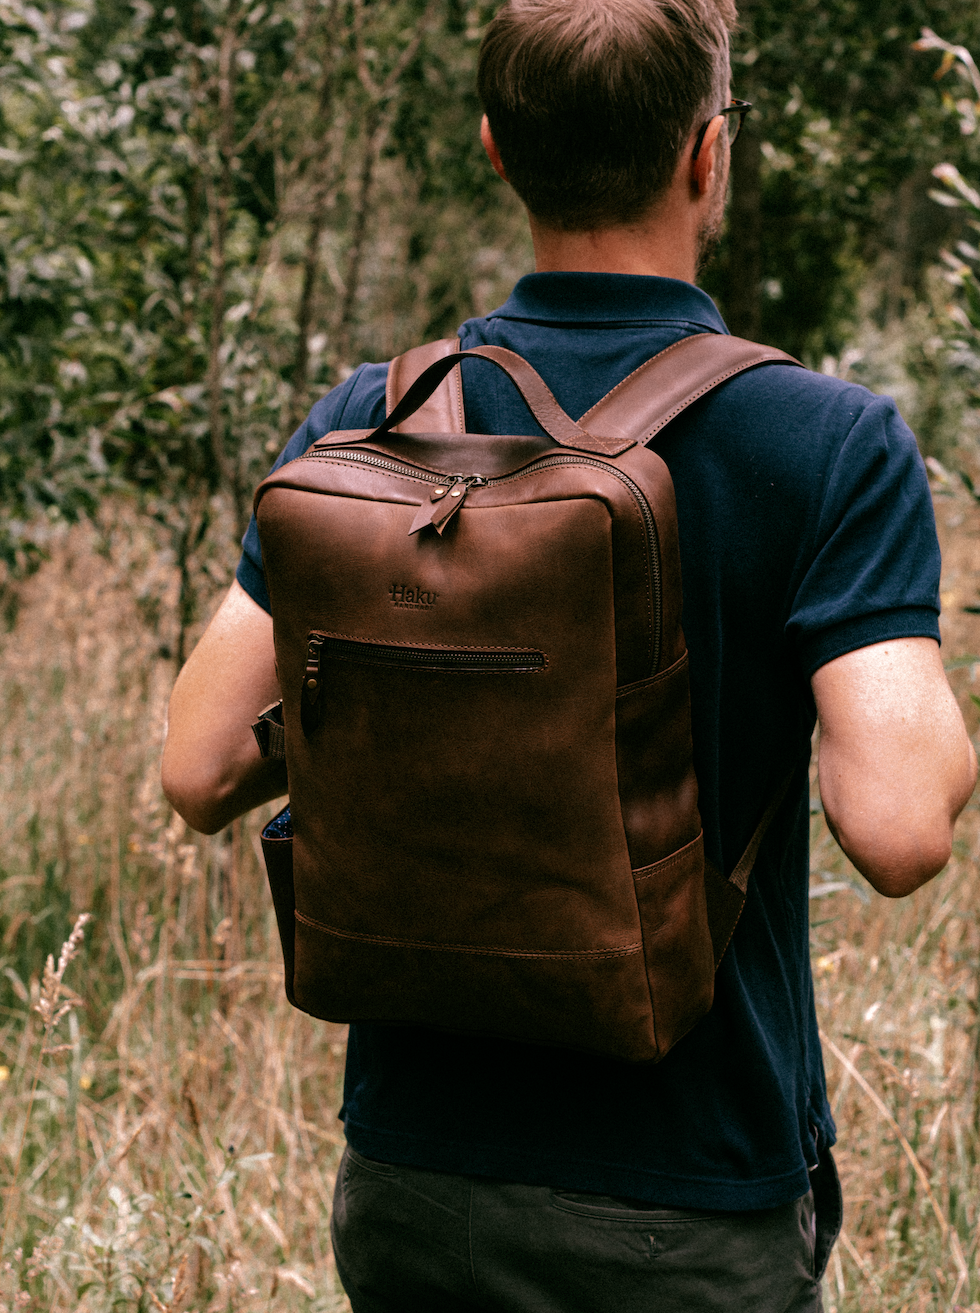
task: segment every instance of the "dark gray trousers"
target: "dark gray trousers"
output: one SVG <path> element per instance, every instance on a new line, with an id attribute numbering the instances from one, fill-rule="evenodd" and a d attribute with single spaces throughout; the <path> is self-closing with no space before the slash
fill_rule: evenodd
<path id="1" fill-rule="evenodd" d="M 348 1147 L 342 1161 L 335 1194 L 332 1233 L 339 1275 L 356 1313 L 735 1313 L 821 1313 L 820 1280 L 841 1222 L 840 1189 L 829 1152 L 813 1174 L 810 1194 L 775 1209 L 745 1213 L 657 1208 L 628 1200 L 449 1174 L 367 1160 Z"/>

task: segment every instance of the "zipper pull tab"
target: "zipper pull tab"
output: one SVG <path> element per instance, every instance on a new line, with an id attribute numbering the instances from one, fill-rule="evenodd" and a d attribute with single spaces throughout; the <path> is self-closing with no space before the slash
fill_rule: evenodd
<path id="1" fill-rule="evenodd" d="M 470 487 L 486 485 L 487 480 L 481 475 L 464 476 L 458 473 L 449 477 L 446 482 L 438 485 L 431 491 L 428 501 L 422 503 L 409 531 L 410 536 L 431 524 L 441 536 L 446 526 L 462 505 Z"/>
<path id="2" fill-rule="evenodd" d="M 316 634 L 309 636 L 306 668 L 304 673 L 301 694 L 301 722 L 304 735 L 308 739 L 319 726 L 319 699 L 322 681 L 321 668 L 321 655 L 324 639 Z"/>

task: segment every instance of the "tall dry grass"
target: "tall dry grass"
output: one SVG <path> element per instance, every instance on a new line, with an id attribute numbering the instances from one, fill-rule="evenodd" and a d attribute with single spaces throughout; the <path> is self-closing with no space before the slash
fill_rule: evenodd
<path id="1" fill-rule="evenodd" d="M 17 624 L 1 638 L 0 743 L 0 1179 L 6 1222 L 0 1300 L 3 1309 L 92 1310 L 342 1309 L 348 1307 L 334 1276 L 326 1223 L 341 1138 L 338 1114 L 344 1033 L 292 1010 L 283 997 L 275 928 L 257 848 L 254 816 L 211 840 L 191 833 L 163 801 L 158 780 L 166 701 L 174 673 L 178 576 L 162 541 L 125 506 L 115 506 L 99 526 L 81 526 L 50 541 L 50 562 L 20 590 Z M 78 1000 L 50 1035 L 38 1011 L 45 958 L 58 952 L 81 912 L 92 912 L 80 953 L 64 970 L 65 1001 Z M 226 586 L 234 560 L 231 550 L 204 563 L 213 595 Z"/>
<path id="2" fill-rule="evenodd" d="M 190 833 L 165 804 L 157 783 L 164 708 L 175 669 L 177 573 L 161 541 L 123 505 L 97 526 L 82 526 L 51 539 L 49 564 L 21 590 L 16 624 L 0 638 L 0 791 L 0 1179 L 5 1203 L 0 1308 L 51 1310 L 335 1310 L 347 1307 L 332 1269 L 327 1222 L 341 1135 L 338 1121 L 344 1033 L 289 1009 L 282 994 L 275 928 L 257 849 L 255 816 L 210 840 Z M 949 872 L 909 900 L 892 904 L 867 890 L 835 847 L 816 803 L 813 816 L 813 943 L 816 987 L 847 1207 L 845 1230 L 827 1275 L 829 1313 L 980 1309 L 980 912 L 977 897 L 980 815 L 973 804 L 964 815 Z M 967 492 L 939 474 L 936 492 L 947 555 L 945 653 L 973 730 L 978 722 L 970 692 L 980 693 L 980 618 L 961 608 L 979 602 L 980 514 Z M 56 987 L 44 973 L 83 911 L 94 917 Z M 203 569 L 214 597 L 229 579 L 234 553 L 216 553 Z"/>

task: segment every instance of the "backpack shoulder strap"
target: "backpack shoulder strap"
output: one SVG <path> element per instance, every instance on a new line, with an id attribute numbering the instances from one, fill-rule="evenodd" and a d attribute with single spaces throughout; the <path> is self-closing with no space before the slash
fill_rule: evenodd
<path id="1" fill-rule="evenodd" d="M 763 364 L 775 363 L 800 367 L 800 362 L 781 350 L 723 334 L 703 333 L 685 337 L 639 366 L 585 414 L 578 423 L 590 433 L 605 437 L 626 437 L 645 444 L 683 410 L 733 376 Z M 454 369 L 411 418 L 411 432 L 464 433 L 465 425 L 460 369 Z M 460 350 L 459 338 L 437 340 L 411 349 L 390 362 L 386 390 L 386 414 L 390 413 L 428 366 Z M 400 423 L 392 431 L 403 431 Z"/>
<path id="2" fill-rule="evenodd" d="M 442 382 L 411 418 L 408 431 L 436 433 L 465 433 L 465 427 L 461 373 L 457 366 Z M 386 386 L 386 414 L 390 414 L 411 386 L 428 366 L 460 350 L 460 340 L 456 337 L 431 342 L 411 349 L 390 362 Z M 395 425 L 393 432 L 403 432 L 402 425 Z"/>
<path id="3" fill-rule="evenodd" d="M 705 333 L 686 337 L 641 365 L 581 418 L 580 425 L 594 433 L 624 432 L 646 444 L 687 407 L 735 375 L 764 364 L 800 366 L 800 362 L 782 351 L 726 335 Z M 705 891 L 716 969 L 723 958 L 743 910 L 751 874 L 763 839 L 798 773 L 795 766 L 778 782 L 740 859 L 727 877 L 710 862 L 705 862 Z"/>
<path id="4" fill-rule="evenodd" d="M 702 333 L 683 338 L 647 361 L 629 375 L 580 418 L 579 423 L 590 432 L 603 434 L 624 433 L 645 444 L 687 407 L 735 375 L 764 364 L 781 364 L 802 367 L 800 362 L 785 352 L 724 334 Z"/>
<path id="5" fill-rule="evenodd" d="M 709 928 L 713 947 L 716 970 L 724 956 L 742 912 L 747 895 L 749 879 L 764 836 L 783 802 L 798 771 L 795 765 L 780 780 L 765 809 L 741 857 L 732 872 L 726 877 L 711 861 L 705 860 L 705 888 Z"/>

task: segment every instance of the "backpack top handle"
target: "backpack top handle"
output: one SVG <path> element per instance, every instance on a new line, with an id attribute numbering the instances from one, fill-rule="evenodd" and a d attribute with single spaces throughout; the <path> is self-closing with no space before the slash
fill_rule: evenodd
<path id="1" fill-rule="evenodd" d="M 508 349 L 496 346 L 482 346 L 450 354 L 437 360 L 422 372 L 380 426 L 373 430 L 359 432 L 356 439 L 350 433 L 333 435 L 318 442 L 316 446 L 349 445 L 353 441 L 377 440 L 386 436 L 398 437 L 394 430 L 424 404 L 447 375 L 465 358 L 485 359 L 499 367 L 511 378 L 540 426 L 559 446 L 605 456 L 616 456 L 636 445 L 636 440 L 616 433 L 607 437 L 595 436 L 571 419 L 561 407 L 540 375 L 521 357 Z"/>
<path id="2" fill-rule="evenodd" d="M 782 351 L 725 334 L 703 333 L 684 337 L 644 363 L 586 413 L 578 423 L 563 410 L 542 378 L 526 360 L 506 348 L 491 345 L 452 351 L 424 367 L 379 426 L 373 430 L 332 434 L 316 442 L 319 448 L 400 435 L 397 428 L 423 406 L 428 412 L 426 419 L 437 413 L 451 417 L 451 431 L 461 432 L 461 397 L 443 398 L 446 404 L 433 410 L 426 404 L 464 358 L 483 358 L 500 367 L 513 381 L 540 426 L 559 446 L 615 458 L 638 443 L 645 444 L 682 411 L 731 377 L 764 364 L 781 364 L 800 367 L 801 362 Z M 450 341 L 412 350 L 392 363 L 399 367 L 426 352 L 425 359 L 431 361 L 431 347 L 451 348 Z M 400 370 L 398 380 L 415 370 Z M 394 399 L 389 388 L 389 407 Z"/>

